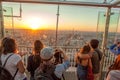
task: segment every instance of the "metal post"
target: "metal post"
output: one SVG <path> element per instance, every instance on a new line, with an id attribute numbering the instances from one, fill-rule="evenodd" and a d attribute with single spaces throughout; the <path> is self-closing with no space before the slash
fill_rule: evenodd
<path id="1" fill-rule="evenodd" d="M 119 14 L 117 21 L 117 27 L 115 33 L 115 38 L 117 38 L 117 34 L 119 22 L 120 14 L 120 10 L 118 14 Z"/>
<path id="2" fill-rule="evenodd" d="M 14 29 L 14 17 L 13 17 L 12 18 L 12 24 L 13 36 L 13 38 L 15 34 Z M 13 12 L 13 8 L 11 8 L 12 16 L 13 16 Z"/>
<path id="3" fill-rule="evenodd" d="M 102 70 L 104 66 L 103 65 L 105 54 L 106 49 L 107 45 L 107 41 L 109 28 L 110 16 L 111 12 L 111 8 L 110 6 L 107 10 L 106 17 L 105 29 L 103 37 L 102 47 L 103 55 L 101 62 L 100 71 L 101 72 L 100 76 L 100 80 L 102 80 L 102 76 L 103 78 L 102 74 Z"/>
<path id="4" fill-rule="evenodd" d="M 98 14 L 97 25 L 96 34 L 97 32 L 96 36 L 98 40 L 98 32 L 99 22 L 100 16 L 100 12 L 98 12 Z"/>
<path id="5" fill-rule="evenodd" d="M 0 0 L 0 38 L 3 38 L 4 36 L 4 22 L 3 15 L 2 2 Z"/>
<path id="6" fill-rule="evenodd" d="M 55 47 L 57 47 L 58 34 L 58 29 L 59 17 L 59 3 L 58 5 L 57 12 L 56 16 L 57 14 L 57 18 L 56 27 L 56 42 Z"/>

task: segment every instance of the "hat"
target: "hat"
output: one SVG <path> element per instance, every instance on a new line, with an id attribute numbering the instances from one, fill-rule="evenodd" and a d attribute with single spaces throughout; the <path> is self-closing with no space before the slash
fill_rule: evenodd
<path id="1" fill-rule="evenodd" d="M 41 58 L 46 60 L 50 59 L 53 55 L 53 48 L 49 47 L 46 47 L 42 49 L 40 55 Z"/>

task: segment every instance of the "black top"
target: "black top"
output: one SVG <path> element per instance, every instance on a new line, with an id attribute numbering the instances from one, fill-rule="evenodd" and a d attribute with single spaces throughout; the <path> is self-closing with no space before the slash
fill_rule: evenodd
<path id="1" fill-rule="evenodd" d="M 34 73 L 36 69 L 40 66 L 41 60 L 40 55 L 32 55 L 28 57 L 28 62 L 27 69 L 30 73 L 32 77 L 34 77 Z"/>

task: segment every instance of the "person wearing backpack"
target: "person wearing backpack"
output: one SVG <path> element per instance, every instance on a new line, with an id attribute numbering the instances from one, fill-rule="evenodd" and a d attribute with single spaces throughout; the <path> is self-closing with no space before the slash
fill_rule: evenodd
<path id="1" fill-rule="evenodd" d="M 69 59 L 68 61 L 68 58 L 64 52 L 60 53 L 63 55 L 64 62 L 60 64 L 54 65 L 54 62 L 52 61 L 54 54 L 53 48 L 50 47 L 46 47 L 42 49 L 41 52 L 40 56 L 43 62 L 44 63 L 39 64 L 41 65 L 36 69 L 35 74 L 35 80 L 61 80 L 61 78 L 64 71 L 65 73 L 66 69 L 68 69 L 70 65 Z"/>
<path id="2" fill-rule="evenodd" d="M 40 53 L 41 49 L 44 47 L 42 42 L 40 40 L 36 40 L 34 43 L 34 47 L 33 54 L 28 57 L 28 64 L 27 62 L 28 66 L 27 64 L 27 69 L 30 73 L 30 80 L 34 80 L 34 76 L 35 70 L 39 67 L 41 62 Z"/>
<path id="3" fill-rule="evenodd" d="M 93 51 L 92 53 L 86 54 L 79 54 L 80 58 L 84 58 L 82 59 L 86 58 L 84 59 L 89 58 L 91 57 L 92 64 L 93 66 L 92 70 L 94 75 L 94 80 L 99 80 L 100 68 L 100 64 L 102 57 L 103 53 L 98 49 L 99 41 L 96 39 L 92 39 L 89 43 L 90 47 L 92 47 Z"/>
<path id="4" fill-rule="evenodd" d="M 21 56 L 17 54 L 17 46 L 16 41 L 12 38 L 6 37 L 2 40 L 1 44 L 1 48 L 2 52 L 1 50 L 2 53 L 0 58 L 1 62 L 1 67 L 2 65 L 4 69 L 5 68 L 8 72 L 9 71 L 11 75 L 12 75 L 14 79 L 8 79 L 11 80 L 27 80 L 25 73 L 24 75 L 25 69 L 25 68 L 22 61 Z"/>
<path id="5" fill-rule="evenodd" d="M 13 77 L 10 72 L 1 66 L 0 67 L 0 80 L 14 80 Z"/>

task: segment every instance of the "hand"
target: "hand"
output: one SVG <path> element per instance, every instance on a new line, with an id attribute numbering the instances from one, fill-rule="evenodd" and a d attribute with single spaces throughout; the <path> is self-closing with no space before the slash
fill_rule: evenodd
<path id="1" fill-rule="evenodd" d="M 94 50 L 91 45 L 90 42 L 89 44 L 91 51 L 95 51 Z"/>
<path id="2" fill-rule="evenodd" d="M 118 40 L 114 41 L 114 44 L 116 44 L 116 46 L 118 42 L 116 41 Z"/>
<path id="3" fill-rule="evenodd" d="M 18 53 L 21 57 L 25 55 L 27 53 L 23 52 L 18 52 Z"/>
<path id="4" fill-rule="evenodd" d="M 114 44 L 118 45 L 118 42 L 120 42 L 120 40 L 116 38 L 114 42 Z"/>

